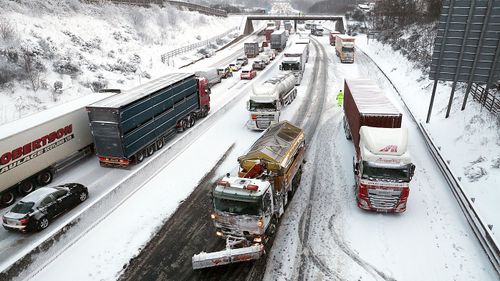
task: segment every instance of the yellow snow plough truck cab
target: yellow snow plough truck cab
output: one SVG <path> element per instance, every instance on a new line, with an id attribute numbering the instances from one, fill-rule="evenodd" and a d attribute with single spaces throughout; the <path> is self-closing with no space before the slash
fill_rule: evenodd
<path id="1" fill-rule="evenodd" d="M 252 146 L 246 154 L 238 158 L 239 166 L 238 176 L 227 175 L 218 181 L 212 192 L 213 213 L 211 215 L 216 231 L 217 236 L 226 240 L 226 249 L 218 252 L 196 254 L 192 258 L 193 269 L 198 269 L 217 266 L 239 262 L 259 259 L 265 252 L 264 247 L 271 235 L 275 232 L 277 224 L 291 198 L 298 187 L 300 182 L 305 151 L 305 138 L 303 130 L 286 121 L 284 121 L 270 126 Z"/>

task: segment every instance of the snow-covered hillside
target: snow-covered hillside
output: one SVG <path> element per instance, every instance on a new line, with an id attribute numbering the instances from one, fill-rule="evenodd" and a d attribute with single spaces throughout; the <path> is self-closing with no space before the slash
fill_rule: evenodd
<path id="1" fill-rule="evenodd" d="M 170 50 L 216 36 L 241 23 L 239 17 L 221 18 L 202 15 L 196 12 L 182 11 L 170 6 L 147 8 L 123 5 L 99 4 L 84 4 L 76 0 L 64 1 L 19 0 L 21 1 L 2 1 L 0 12 L 0 124 L 12 121 L 21 117 L 82 96 L 105 87 L 112 88 L 129 88 L 149 79 L 156 78 L 170 69 L 160 61 L 161 55 Z"/>

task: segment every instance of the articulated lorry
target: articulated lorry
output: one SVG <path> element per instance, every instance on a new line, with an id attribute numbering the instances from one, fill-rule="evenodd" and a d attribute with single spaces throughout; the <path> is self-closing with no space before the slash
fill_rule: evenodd
<path id="1" fill-rule="evenodd" d="M 285 48 L 287 40 L 286 31 L 284 30 L 275 30 L 271 35 L 271 49 L 274 49 L 280 52 Z"/>
<path id="2" fill-rule="evenodd" d="M 246 123 L 247 127 L 253 130 L 265 130 L 271 125 L 279 122 L 280 114 L 282 108 L 290 103 L 295 99 L 297 92 L 295 85 L 295 76 L 291 73 L 286 73 L 266 81 L 260 85 L 254 85 L 247 106 L 250 113 L 250 120 Z"/>
<path id="3" fill-rule="evenodd" d="M 51 182 L 56 173 L 92 153 L 93 141 L 89 126 L 89 122 L 85 106 L 113 95 L 112 93 L 95 93 L 65 104 L 58 106 L 0 126 L 0 206 L 7 206 L 14 203 L 16 195 L 25 195 L 31 192 L 38 186 L 45 186 Z"/>
<path id="4" fill-rule="evenodd" d="M 406 128 L 401 128 L 402 115 L 399 111 L 387 98 L 381 91 L 374 81 L 366 79 L 351 79 L 345 80 L 344 89 L 344 127 L 347 139 L 352 139 L 355 150 L 355 156 L 353 162 L 353 169 L 355 178 L 357 203 L 358 207 L 366 210 L 382 212 L 405 212 L 410 189 L 409 184 L 414 174 L 415 166 L 412 162 L 411 156 L 408 150 L 408 133 Z"/>
<path id="5" fill-rule="evenodd" d="M 290 71 L 295 74 L 296 80 L 296 85 L 300 85 L 303 75 L 305 68 L 306 63 L 308 60 L 308 45 L 304 44 L 293 44 L 286 52 L 285 50 L 284 56 L 279 67 L 283 71 Z"/>
<path id="6" fill-rule="evenodd" d="M 246 42 L 248 43 L 244 43 L 244 52 L 246 57 L 248 58 L 252 58 L 256 57 L 259 53 L 259 43 L 257 42 Z"/>
<path id="7" fill-rule="evenodd" d="M 131 164 L 142 162 L 144 158 L 150 156 L 157 150 L 161 149 L 168 139 L 177 131 L 183 131 L 193 126 L 197 119 L 207 116 L 210 109 L 210 101 L 208 83 L 206 78 L 197 77 L 193 74 L 187 73 L 172 73 L 98 102 L 87 106 L 91 129 L 94 140 L 97 155 L 102 166 L 125 167 Z"/>
<path id="8" fill-rule="evenodd" d="M 355 47 L 355 38 L 347 35 L 341 34 L 335 36 L 335 44 L 336 54 L 340 59 L 341 63 L 348 62 L 353 63 L 354 61 Z"/>
<path id="9" fill-rule="evenodd" d="M 329 42 L 331 46 L 335 46 L 336 36 L 341 34 L 340 32 L 336 31 L 331 31 L 329 37 Z"/>
<path id="10" fill-rule="evenodd" d="M 213 208 L 212 218 L 217 236 L 226 240 L 226 249 L 218 252 L 196 254 L 192 258 L 193 269 L 199 269 L 258 259 L 264 254 L 266 244 L 271 236 L 275 233 L 279 220 L 284 213 L 287 205 L 300 183 L 305 150 L 305 139 L 303 130 L 286 121 L 273 125 L 255 142 L 246 154 L 238 158 L 239 166 L 239 172 L 237 177 L 228 174 L 219 181 L 211 193 Z"/>

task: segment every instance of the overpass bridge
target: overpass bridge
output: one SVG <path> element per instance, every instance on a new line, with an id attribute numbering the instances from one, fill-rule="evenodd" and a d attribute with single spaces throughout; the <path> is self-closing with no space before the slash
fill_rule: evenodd
<path id="1" fill-rule="evenodd" d="M 341 33 L 345 33 L 346 29 L 345 19 L 344 16 L 336 15 L 284 15 L 281 14 L 277 15 L 247 15 L 245 21 L 244 34 L 247 35 L 251 34 L 254 30 L 252 20 L 269 20 L 267 21 L 275 20 L 292 20 L 294 23 L 294 27 L 296 31 L 297 28 L 297 21 L 310 20 L 333 21 L 335 22 L 335 29 Z"/>

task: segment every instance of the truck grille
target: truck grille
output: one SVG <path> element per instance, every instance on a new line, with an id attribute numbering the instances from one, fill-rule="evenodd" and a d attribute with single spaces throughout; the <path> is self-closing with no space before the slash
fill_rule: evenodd
<path id="1" fill-rule="evenodd" d="M 257 115 L 256 124 L 258 129 L 266 129 L 272 124 L 270 123 L 274 121 L 274 115 L 271 115 L 263 114 L 261 115 Z"/>
<path id="2" fill-rule="evenodd" d="M 394 209 L 399 201 L 401 191 L 396 190 L 376 189 L 369 189 L 368 192 L 368 197 L 370 201 L 370 203 L 373 208 L 382 209 Z"/>

